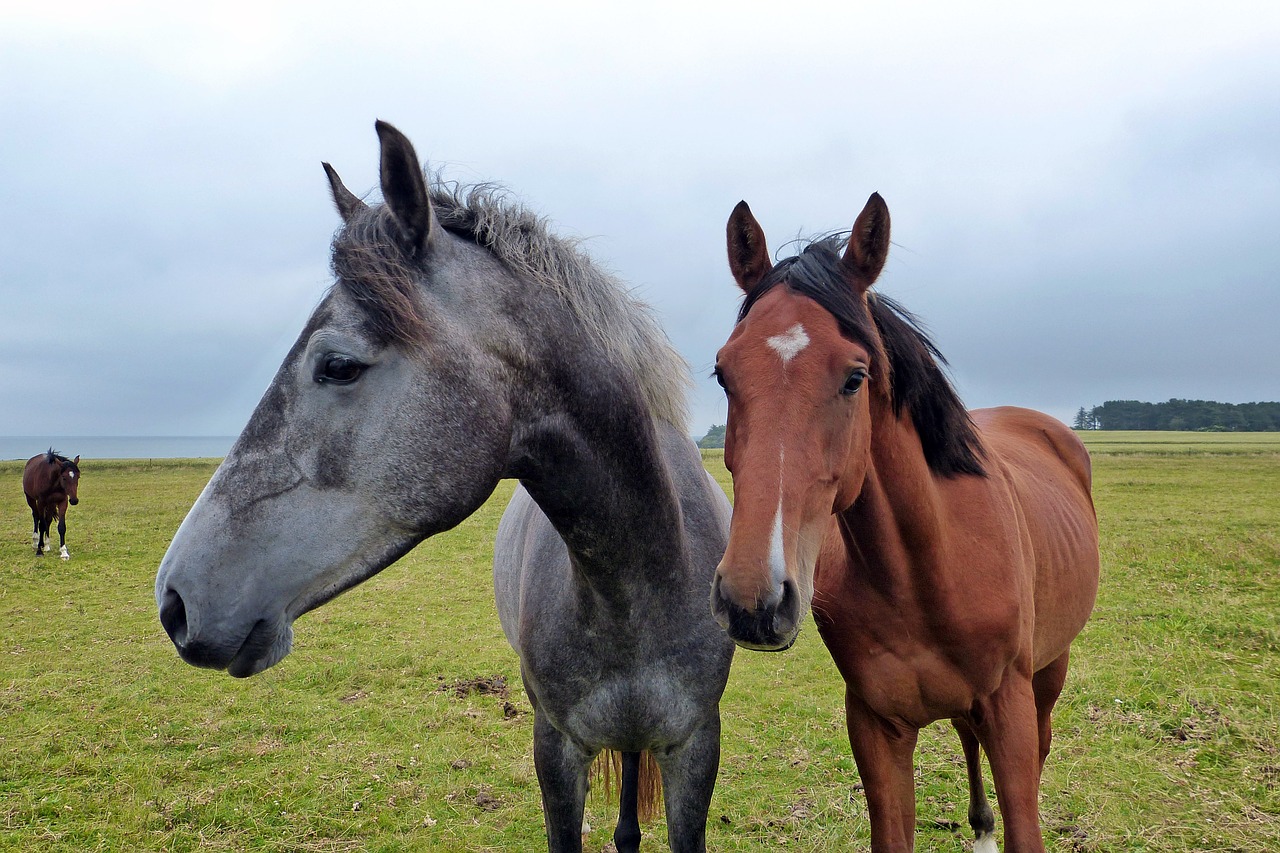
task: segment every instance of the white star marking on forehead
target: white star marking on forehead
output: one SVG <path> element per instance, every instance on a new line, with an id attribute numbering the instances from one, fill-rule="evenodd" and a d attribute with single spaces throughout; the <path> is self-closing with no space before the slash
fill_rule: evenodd
<path id="1" fill-rule="evenodd" d="M 789 362 L 810 343 L 810 339 L 806 333 L 802 324 L 797 323 L 784 333 L 767 338 L 766 343 L 777 352 L 785 365 Z"/>

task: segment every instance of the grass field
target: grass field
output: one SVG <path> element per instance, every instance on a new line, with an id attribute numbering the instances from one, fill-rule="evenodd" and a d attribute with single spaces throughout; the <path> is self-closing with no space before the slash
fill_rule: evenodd
<path id="1" fill-rule="evenodd" d="M 491 601 L 491 537 L 511 484 L 459 528 L 426 542 L 393 568 L 297 622 L 295 653 L 261 676 L 243 682 L 181 664 L 157 622 L 151 584 L 165 546 L 215 465 L 210 461 L 84 462 L 81 502 L 69 515 L 70 562 L 33 556 L 18 463 L 0 463 L 0 482 L 7 482 L 0 553 L 0 850 L 151 850 L 266 851 L 537 850 L 544 846 L 531 753 L 531 714 Z M 1280 842 L 1280 435 L 1094 434 L 1096 500 L 1103 530 L 1103 583 L 1094 619 L 1077 643 L 1041 794 L 1047 845 L 1054 851 L 1274 851 Z M 723 851 L 867 849 L 866 811 L 844 733 L 841 683 L 811 625 L 793 650 L 778 655 L 739 653 L 724 701 L 723 761 L 708 831 L 709 849 Z M 919 851 L 968 850 L 963 763 L 949 725 L 925 731 L 918 757 Z M 612 805 L 592 801 L 590 850 L 603 850 L 612 828 Z M 664 850 L 662 822 L 646 827 L 645 851 Z M 728 485 L 719 454 L 706 452 L 707 468 Z"/>

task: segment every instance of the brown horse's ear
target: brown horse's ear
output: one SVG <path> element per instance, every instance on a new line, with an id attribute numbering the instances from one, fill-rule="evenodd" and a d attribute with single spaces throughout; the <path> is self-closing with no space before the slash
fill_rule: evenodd
<path id="1" fill-rule="evenodd" d="M 79 465 L 78 464 L 80 460 L 80 456 L 78 455 L 74 458 L 73 463 L 77 465 Z"/>
<path id="2" fill-rule="evenodd" d="M 427 249 L 433 230 L 434 218 L 420 162 L 409 140 L 391 124 L 378 120 L 375 125 L 381 144 L 381 158 L 380 171 L 383 196 L 400 229 L 401 247 L 410 257 L 421 257 Z"/>
<path id="3" fill-rule="evenodd" d="M 366 203 L 349 191 L 342 182 L 335 169 L 325 161 L 322 165 L 327 175 L 330 184 L 334 202 L 344 223 L 350 223 L 356 214 L 368 208 Z"/>
<path id="4" fill-rule="evenodd" d="M 747 293 L 751 292 L 772 266 L 769 261 L 765 235 L 746 202 L 741 200 L 735 207 L 728 221 L 726 229 L 728 256 L 730 269 L 740 288 Z"/>
<path id="5" fill-rule="evenodd" d="M 890 219 L 887 205 L 878 193 L 873 193 L 854 223 L 848 245 L 842 259 L 842 265 L 860 293 L 864 292 L 873 284 L 880 274 L 886 261 L 890 243 Z"/>

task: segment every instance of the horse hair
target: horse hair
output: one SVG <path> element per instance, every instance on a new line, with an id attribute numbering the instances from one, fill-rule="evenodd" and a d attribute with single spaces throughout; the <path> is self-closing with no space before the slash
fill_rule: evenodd
<path id="1" fill-rule="evenodd" d="M 616 277 L 602 270 L 578 246 L 578 241 L 552 235 L 547 219 L 530 212 L 499 185 L 488 183 L 465 186 L 428 174 L 431 202 L 439 226 L 486 249 L 515 275 L 535 282 L 563 298 L 586 332 L 636 380 L 652 416 L 684 429 L 687 420 L 686 395 L 691 383 L 688 366 L 658 325 L 649 306 L 632 296 Z M 332 267 L 336 279 L 367 316 L 381 342 L 411 346 L 427 334 L 415 294 L 417 285 L 431 261 L 430 251 L 420 260 L 409 259 L 397 246 L 396 225 L 386 205 L 377 205 L 356 215 L 338 231 L 333 244 Z"/>
<path id="2" fill-rule="evenodd" d="M 72 462 L 69 458 L 63 456 L 50 447 L 45 455 L 46 461 L 50 464 L 55 464 L 62 465 Z"/>
<path id="3" fill-rule="evenodd" d="M 848 235 L 837 234 L 814 239 L 796 256 L 782 260 L 746 295 L 737 317 L 740 323 L 760 297 L 782 283 L 798 294 L 812 299 L 834 316 L 842 334 L 870 349 L 875 365 L 885 365 L 880 380 L 888 378 L 889 395 L 895 417 L 901 417 L 904 410 L 909 414 L 918 433 L 929 469 L 942 476 L 965 474 L 986 475 L 983 463 L 985 453 L 969 414 L 942 369 L 947 362 L 913 315 L 889 297 L 869 292 L 864 303 L 841 270 L 839 250 Z"/>

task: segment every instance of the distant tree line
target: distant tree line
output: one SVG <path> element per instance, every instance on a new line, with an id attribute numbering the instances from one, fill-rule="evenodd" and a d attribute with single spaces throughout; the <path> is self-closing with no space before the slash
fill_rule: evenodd
<path id="1" fill-rule="evenodd" d="M 1080 408 L 1073 423 L 1074 429 L 1123 430 L 1232 431 L 1280 431 L 1280 402 L 1263 402 L 1235 404 L 1198 400 L 1171 399 L 1161 404 L 1126 400 L 1108 401 L 1091 409 Z"/>
<path id="2" fill-rule="evenodd" d="M 697 443 L 699 448 L 724 448 L 726 425 L 713 425 L 710 429 Z"/>

